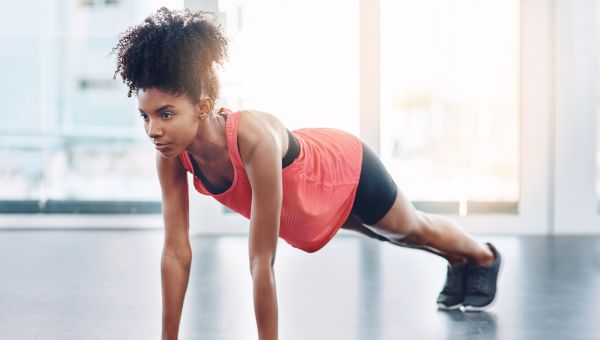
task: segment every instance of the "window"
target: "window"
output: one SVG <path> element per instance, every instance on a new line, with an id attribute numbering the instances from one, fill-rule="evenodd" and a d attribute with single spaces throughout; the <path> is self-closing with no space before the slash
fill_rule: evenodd
<path id="1" fill-rule="evenodd" d="M 254 109 L 270 113 L 278 117 L 290 130 L 308 127 L 332 127 L 342 129 L 358 135 L 359 114 L 358 105 L 359 96 L 358 39 L 359 30 L 358 13 L 358 1 L 332 0 L 325 1 L 313 0 L 302 1 L 286 0 L 237 1 L 233 0 L 222 0 L 218 2 L 221 22 L 230 38 L 230 58 L 222 73 L 222 105 L 235 109 Z"/>
<path id="2" fill-rule="evenodd" d="M 116 58 L 108 55 L 118 39 L 118 33 L 140 20 L 132 7 L 104 6 L 104 2 L 81 1 L 77 2 L 48 1 L 37 5 L 13 3 L 10 11 L 2 11 L 0 18 L 0 42 L 3 47 L 0 56 L 0 71 L 3 75 L 0 94 L 4 109 L 0 113 L 0 156 L 3 160 L 0 164 L 0 212 L 95 212 L 83 206 L 82 202 L 93 202 L 97 212 L 160 212 L 160 188 L 155 171 L 154 151 L 143 130 L 143 125 L 138 117 L 135 100 L 127 98 L 125 86 L 112 79 Z M 163 4 L 174 6 L 174 1 L 162 1 L 153 6 L 135 9 L 146 14 Z M 85 4 L 102 4 L 102 6 L 80 6 Z M 118 1 L 106 1 L 107 5 Z"/>
<path id="3" fill-rule="evenodd" d="M 460 202 L 460 214 L 466 214 L 472 202 L 519 202 L 519 34 L 520 2 L 516 0 L 456 1 L 430 0 L 417 2 L 413 1 L 381 0 L 381 155 L 398 184 L 411 200 Z"/>

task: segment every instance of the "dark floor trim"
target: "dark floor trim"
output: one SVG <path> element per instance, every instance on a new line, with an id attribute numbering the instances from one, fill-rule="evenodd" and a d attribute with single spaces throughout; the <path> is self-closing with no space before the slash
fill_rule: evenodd
<path id="1" fill-rule="evenodd" d="M 3 214 L 157 214 L 161 213 L 161 203 L 158 201 L 105 201 L 71 200 L 48 200 L 44 202 L 36 200 L 0 200 L 0 213 Z"/>
<path id="2" fill-rule="evenodd" d="M 48 200 L 43 205 L 41 201 L 31 200 L 0 200 L 0 213 L 3 214 L 157 214 L 161 213 L 161 203 L 158 201 L 94 201 L 72 200 Z M 518 214 L 518 202 L 489 202 L 467 201 L 467 214 Z M 449 201 L 445 202 L 441 201 L 437 202 L 431 201 L 414 201 L 413 204 L 416 209 L 424 212 L 442 214 L 459 214 L 459 203 Z M 230 209 L 223 207 L 225 213 L 234 213 Z"/>

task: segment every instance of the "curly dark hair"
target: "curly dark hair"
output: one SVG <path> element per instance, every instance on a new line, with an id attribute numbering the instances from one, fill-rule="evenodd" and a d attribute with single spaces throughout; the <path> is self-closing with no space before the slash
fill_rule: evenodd
<path id="1" fill-rule="evenodd" d="M 128 28 L 128 30 L 120 34 L 118 44 L 112 49 L 112 53 L 117 52 L 117 67 L 112 79 L 120 75 L 129 88 L 128 97 L 140 89 L 158 88 L 169 93 L 177 95 L 186 94 L 195 104 L 204 95 L 216 100 L 219 94 L 219 81 L 214 66 L 222 65 L 227 58 L 228 41 L 225 37 L 220 24 L 216 22 L 215 15 L 211 12 L 183 10 L 179 11 L 161 7 L 157 12 L 149 16 L 140 24 Z"/>

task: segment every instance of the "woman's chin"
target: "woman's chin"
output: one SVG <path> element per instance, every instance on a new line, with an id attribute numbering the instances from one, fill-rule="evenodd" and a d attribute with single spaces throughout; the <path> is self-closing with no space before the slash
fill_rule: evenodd
<path id="1" fill-rule="evenodd" d="M 177 157 L 179 153 L 177 153 L 175 149 L 170 148 L 166 150 L 157 150 L 158 154 L 163 158 L 169 159 L 172 158 Z"/>

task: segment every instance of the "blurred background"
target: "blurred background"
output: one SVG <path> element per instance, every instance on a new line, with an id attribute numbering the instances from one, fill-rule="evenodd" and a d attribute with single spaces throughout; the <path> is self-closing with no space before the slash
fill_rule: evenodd
<path id="1" fill-rule="evenodd" d="M 136 111 L 136 99 L 126 97 L 126 89 L 119 79 L 113 80 L 115 56 L 110 54 L 120 33 L 160 7 L 202 9 L 216 13 L 230 40 L 230 60 L 221 71 L 222 96 L 216 106 L 267 111 L 277 116 L 291 129 L 306 127 L 335 127 L 355 134 L 377 150 L 400 187 L 420 210 L 457 216 L 472 231 L 518 233 L 599 232 L 600 164 L 598 104 L 598 24 L 595 15 L 585 14 L 596 8 L 595 1 L 587 1 L 570 10 L 559 10 L 561 2 L 508 0 L 410 1 L 309 0 L 305 1 L 180 0 L 161 1 L 107 0 L 50 0 L 32 4 L 27 2 L 2 2 L 0 21 L 0 99 L 5 109 L 0 111 L 0 227 L 106 226 L 160 227 L 160 191 L 154 166 L 154 153 Z M 191 193 L 195 211 L 207 217 L 192 224 L 193 232 L 244 232 L 243 221 L 211 201 Z M 214 229 L 215 221 L 228 227 Z"/>

